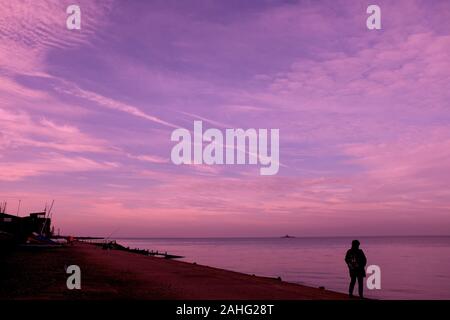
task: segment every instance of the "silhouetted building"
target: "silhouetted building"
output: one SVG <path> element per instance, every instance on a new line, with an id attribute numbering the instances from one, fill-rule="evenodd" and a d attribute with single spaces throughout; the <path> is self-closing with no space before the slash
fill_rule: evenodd
<path id="1" fill-rule="evenodd" d="M 0 213 L 0 231 L 9 235 L 16 241 L 20 243 L 24 243 L 32 233 L 36 233 L 43 236 L 47 237 L 51 237 L 51 219 L 46 218 L 46 212 L 35 212 L 26 217 L 20 217 L 4 213 Z"/>

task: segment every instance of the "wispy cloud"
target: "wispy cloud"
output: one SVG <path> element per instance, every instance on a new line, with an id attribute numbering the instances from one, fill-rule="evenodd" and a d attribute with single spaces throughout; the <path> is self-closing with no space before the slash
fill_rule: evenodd
<path id="1" fill-rule="evenodd" d="M 72 156 L 70 157 L 55 153 L 48 153 L 50 154 L 38 155 L 39 154 L 30 155 L 29 159 L 23 159 L 19 162 L 10 162 L 0 161 L 0 181 L 15 181 L 30 177 L 51 174 L 58 174 L 95 171 L 112 169 L 117 168 L 118 164 L 110 162 L 100 162 L 78 156 Z"/>
<path id="2" fill-rule="evenodd" d="M 4 109 L 0 109 L 1 138 L 0 143 L 0 149 L 36 148 L 36 147 L 54 150 L 76 152 L 110 152 L 114 150 L 106 141 L 96 138 L 91 137 L 83 133 L 76 127 L 64 124 L 59 125 L 50 120 L 43 118 L 36 120 L 32 119 L 30 115 L 25 112 L 14 112 Z"/>
<path id="3" fill-rule="evenodd" d="M 155 116 L 150 115 L 144 112 L 138 108 L 134 106 L 118 101 L 90 91 L 81 89 L 73 83 L 70 87 L 60 88 L 56 89 L 62 92 L 76 96 L 90 101 L 95 103 L 99 106 L 123 112 L 152 122 L 173 128 L 178 128 L 175 124 L 165 121 Z"/>
<path id="4" fill-rule="evenodd" d="M 0 69 L 15 73 L 42 75 L 46 73 L 43 67 L 48 50 L 71 48 L 88 43 L 110 10 L 111 1 L 102 1 L 102 3 L 94 3 L 82 0 L 78 2 L 83 8 L 83 32 L 69 32 L 65 27 L 65 22 L 67 17 L 66 8 L 68 4 L 56 0 L 38 2 L 25 0 L 12 1 L 0 1 L 0 33 L 2 37 L 0 44 Z"/>
<path id="5" fill-rule="evenodd" d="M 127 154 L 127 155 L 129 158 L 138 160 L 151 163 L 162 164 L 169 163 L 169 159 L 153 155 L 137 155 Z"/>

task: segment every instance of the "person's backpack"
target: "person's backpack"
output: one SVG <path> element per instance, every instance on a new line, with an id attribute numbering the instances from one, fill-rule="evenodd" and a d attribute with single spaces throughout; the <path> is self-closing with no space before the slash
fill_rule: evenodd
<path id="1" fill-rule="evenodd" d="M 357 256 L 358 255 L 354 252 L 350 252 L 348 259 L 348 265 L 350 269 L 354 270 L 358 268 L 359 266 Z"/>

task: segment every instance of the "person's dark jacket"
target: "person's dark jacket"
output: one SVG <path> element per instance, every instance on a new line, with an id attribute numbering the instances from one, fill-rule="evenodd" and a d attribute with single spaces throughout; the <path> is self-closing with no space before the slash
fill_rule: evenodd
<path id="1" fill-rule="evenodd" d="M 352 248 L 347 251 L 345 258 L 345 262 L 346 262 L 348 267 L 349 267 L 350 276 L 363 277 L 367 276 L 366 275 L 365 270 L 365 265 L 366 267 L 367 260 L 364 253 L 361 249 L 357 248 Z"/>

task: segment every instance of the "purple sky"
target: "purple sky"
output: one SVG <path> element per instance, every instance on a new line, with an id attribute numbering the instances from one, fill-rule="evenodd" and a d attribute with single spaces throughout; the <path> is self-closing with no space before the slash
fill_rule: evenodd
<path id="1" fill-rule="evenodd" d="M 152 1 L 0 1 L 0 201 L 7 200 L 10 214 L 16 212 L 18 200 L 22 200 L 22 213 L 43 208 L 45 202 L 55 199 L 54 220 L 64 233 L 105 236 L 117 229 L 115 236 L 202 236 L 359 235 L 450 234 L 450 1 L 443 1 Z M 202 120 L 206 128 L 280 128 L 280 172 L 274 176 L 259 176 L 259 166 L 174 166 L 170 160 L 170 135 L 176 126 L 192 129 L 194 120 Z M 382 8 L 382 31 L 366 29 L 366 7 L 373 2 Z M 66 6 L 79 3 L 82 13 L 81 31 L 66 29 Z"/>

